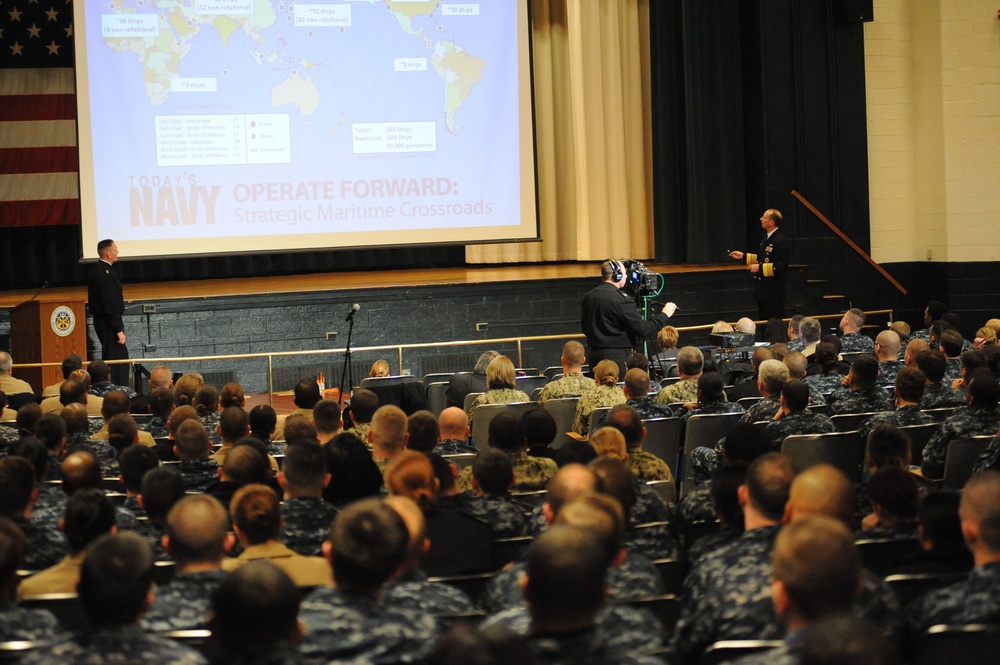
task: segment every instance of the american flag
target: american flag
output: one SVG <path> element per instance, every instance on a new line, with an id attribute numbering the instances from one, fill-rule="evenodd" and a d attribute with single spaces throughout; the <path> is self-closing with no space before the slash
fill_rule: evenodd
<path id="1" fill-rule="evenodd" d="M 0 227 L 78 225 L 80 217 L 78 198 L 78 163 L 74 74 L 73 6 L 70 0 L 0 0 Z"/>

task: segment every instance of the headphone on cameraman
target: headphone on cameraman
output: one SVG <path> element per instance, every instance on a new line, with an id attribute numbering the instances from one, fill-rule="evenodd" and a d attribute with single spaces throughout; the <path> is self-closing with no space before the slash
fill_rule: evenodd
<path id="1" fill-rule="evenodd" d="M 606 261 L 613 270 L 612 276 L 614 283 L 620 282 L 625 276 L 625 266 L 618 260 L 610 258 L 606 259 Z"/>

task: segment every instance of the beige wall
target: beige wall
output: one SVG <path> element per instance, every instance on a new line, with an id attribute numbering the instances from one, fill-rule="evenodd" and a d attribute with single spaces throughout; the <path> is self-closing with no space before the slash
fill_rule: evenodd
<path id="1" fill-rule="evenodd" d="M 1000 20 L 996 17 L 1000 4 L 983 0 L 874 0 L 875 21 L 865 25 L 866 77 L 868 120 L 872 257 L 879 262 L 922 261 L 1000 261 Z"/>

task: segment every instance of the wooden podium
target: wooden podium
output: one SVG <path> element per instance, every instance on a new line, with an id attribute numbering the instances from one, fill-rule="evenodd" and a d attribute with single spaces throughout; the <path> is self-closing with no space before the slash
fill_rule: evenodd
<path id="1" fill-rule="evenodd" d="M 34 300 L 20 304 L 11 311 L 11 330 L 10 337 L 11 353 L 15 364 L 50 362 L 61 363 L 65 357 L 75 353 L 86 359 L 87 328 L 85 302 L 81 300 L 71 299 Z M 39 394 L 47 386 L 63 380 L 61 366 L 39 368 L 23 368 L 15 370 L 15 376 L 30 383 Z"/>

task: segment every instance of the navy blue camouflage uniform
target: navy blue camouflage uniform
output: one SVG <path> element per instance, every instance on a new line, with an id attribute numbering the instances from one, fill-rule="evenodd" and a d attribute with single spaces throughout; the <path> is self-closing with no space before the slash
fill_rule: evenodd
<path id="1" fill-rule="evenodd" d="M 322 543 L 329 535 L 332 522 L 337 512 L 335 507 L 321 498 L 305 497 L 301 498 L 286 498 L 281 505 L 283 520 L 282 528 L 279 538 L 287 547 L 300 554 L 307 556 L 322 556 Z"/>
<path id="2" fill-rule="evenodd" d="M 209 609 L 211 596 L 226 573 L 221 569 L 201 572 L 177 572 L 168 584 L 157 588 L 152 605 L 143 618 L 143 629 L 152 632 L 162 632 L 178 630 L 206 629 L 206 615 Z"/>
<path id="3" fill-rule="evenodd" d="M 945 457 L 948 443 L 953 440 L 982 435 L 995 435 L 1000 425 L 1000 412 L 995 408 L 992 409 L 961 409 L 943 421 L 926 445 L 923 452 L 922 467 L 924 476 L 935 479 L 943 477 Z"/>

